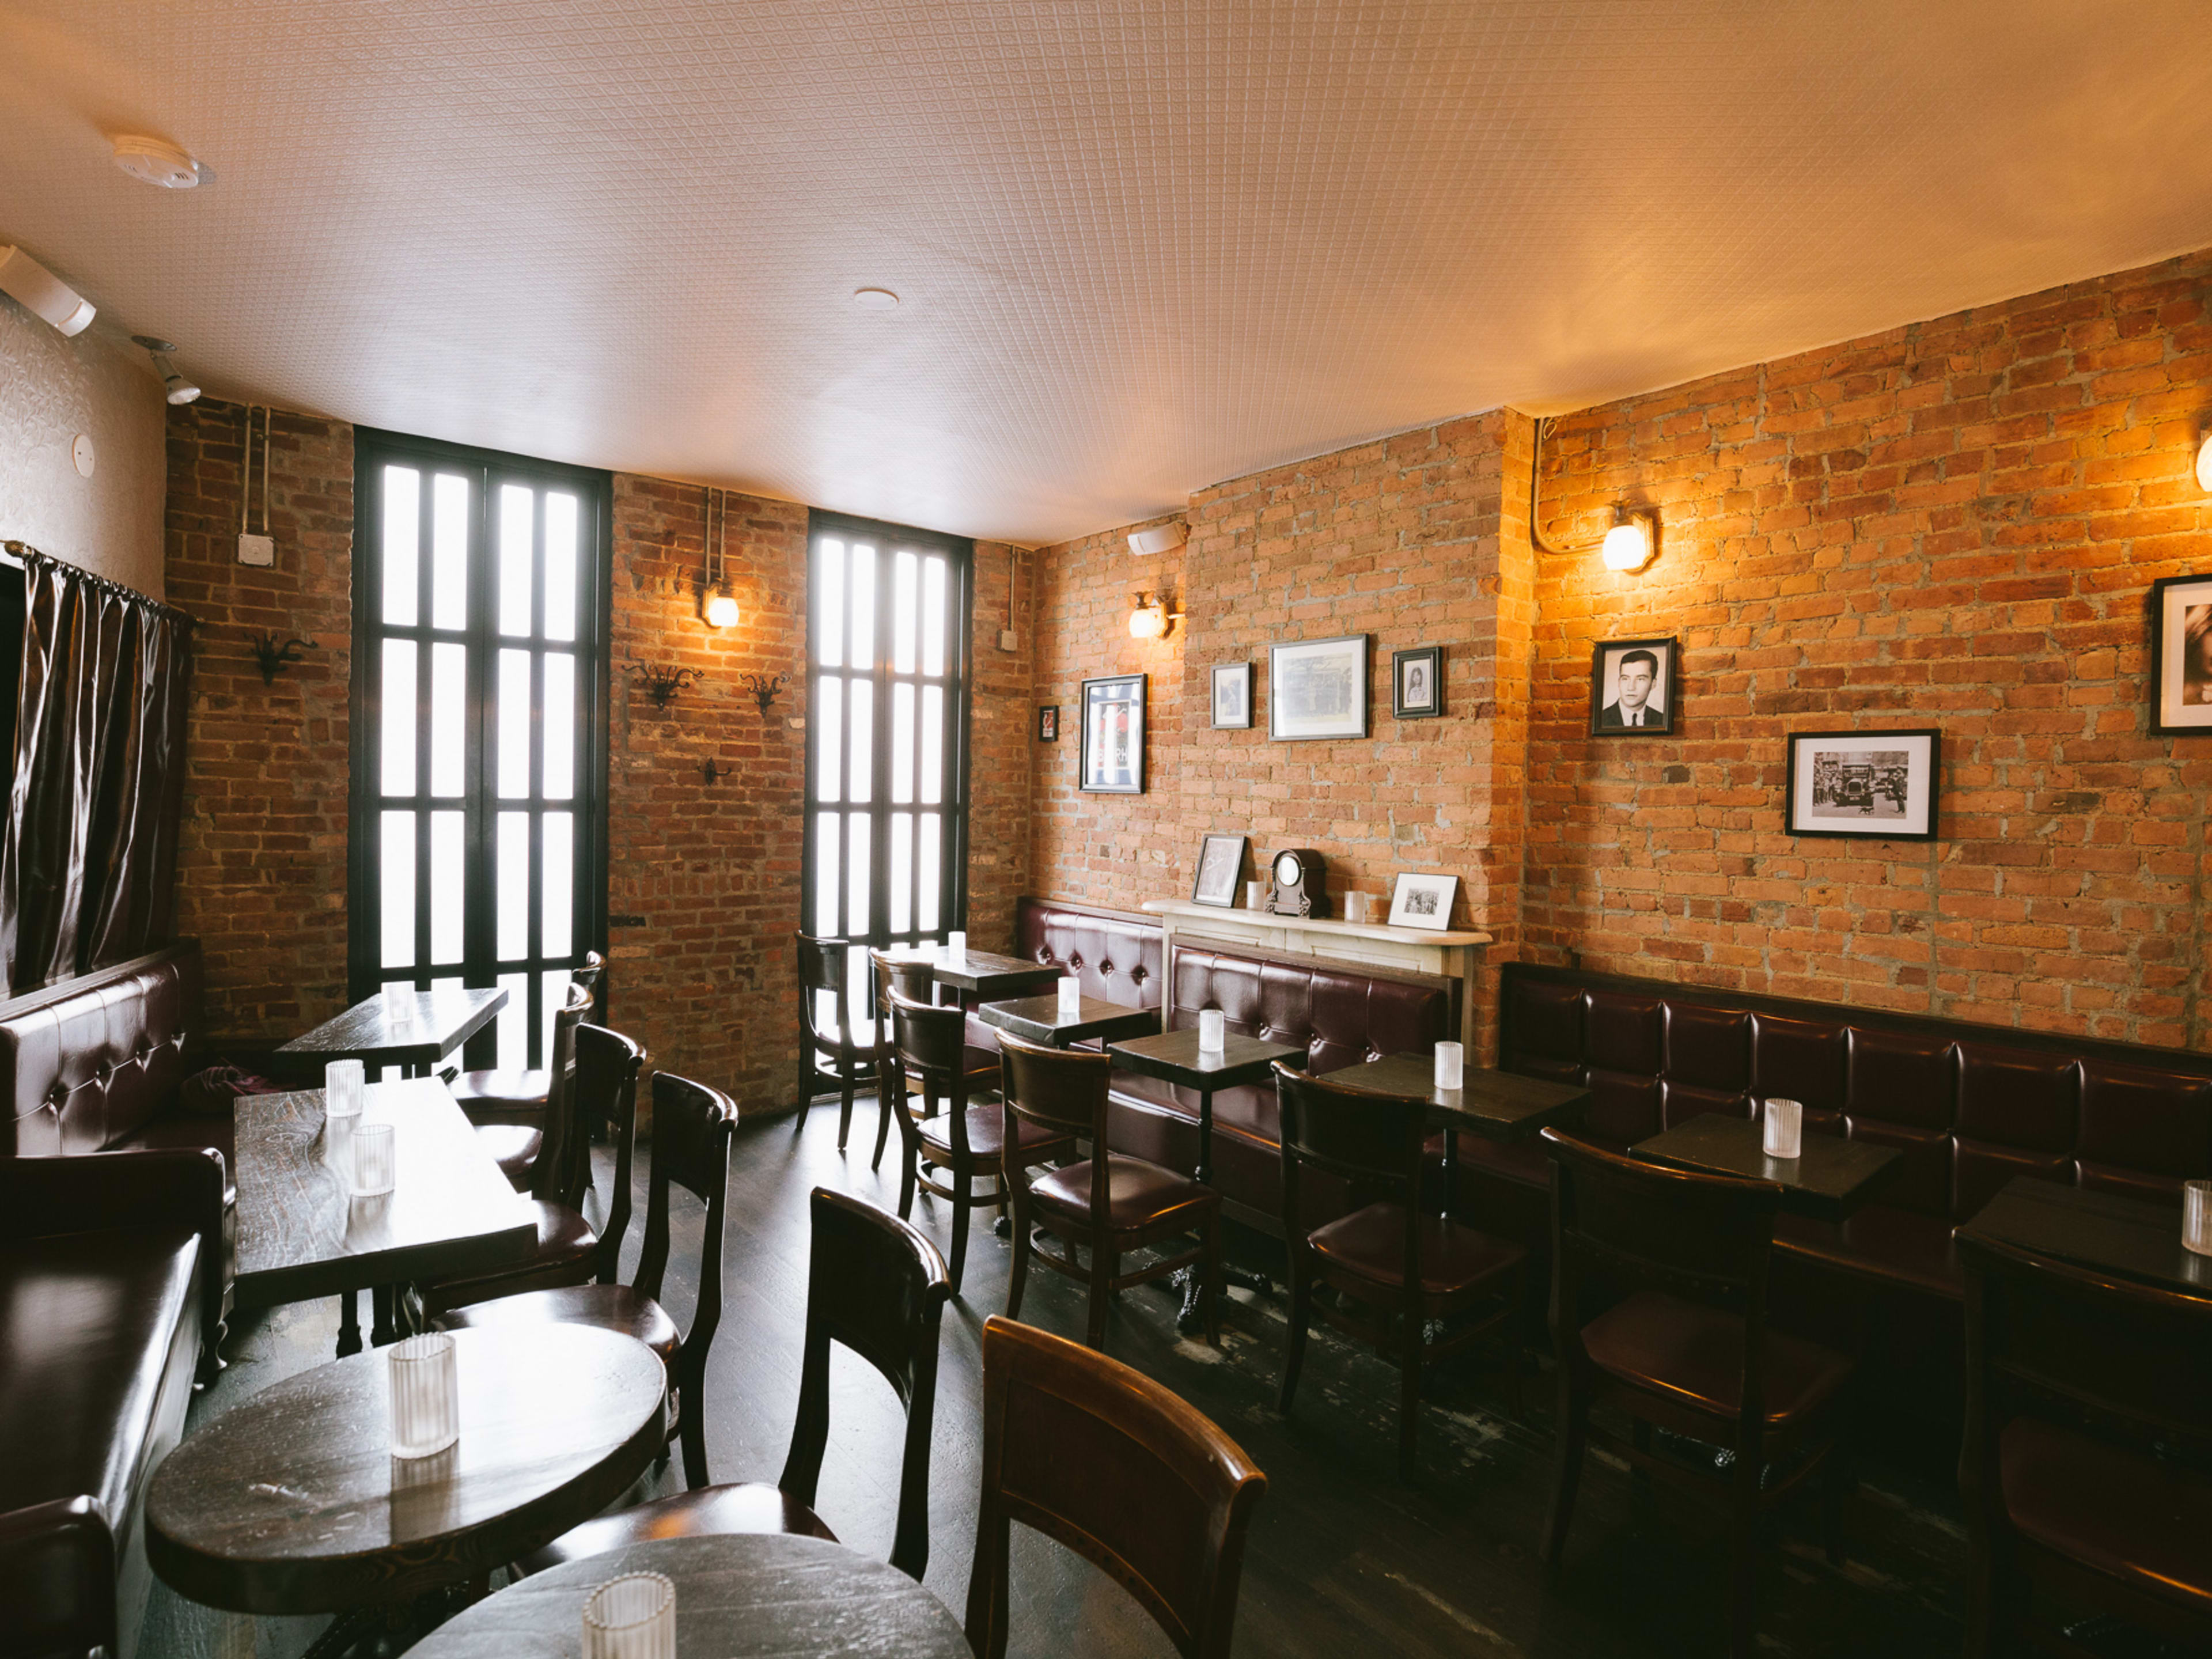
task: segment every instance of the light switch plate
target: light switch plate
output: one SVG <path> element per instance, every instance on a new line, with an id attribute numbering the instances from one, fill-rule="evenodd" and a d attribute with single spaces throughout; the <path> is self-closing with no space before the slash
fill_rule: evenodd
<path id="1" fill-rule="evenodd" d="M 273 565 L 274 541 L 270 536 L 240 533 L 238 542 L 238 561 L 241 565 L 266 567 Z"/>
<path id="2" fill-rule="evenodd" d="M 1001 651 L 1010 653 L 1016 652 L 1018 648 L 1018 635 L 1013 629 L 1005 629 L 1000 630 L 999 636 L 999 647 Z"/>

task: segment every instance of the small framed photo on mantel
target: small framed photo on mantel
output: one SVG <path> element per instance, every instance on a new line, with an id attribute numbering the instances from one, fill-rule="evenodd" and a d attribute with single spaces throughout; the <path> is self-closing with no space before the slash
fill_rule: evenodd
<path id="1" fill-rule="evenodd" d="M 1396 876 L 1389 919 L 1389 926 L 1437 932 L 1447 931 L 1459 881 L 1458 876 L 1428 872 L 1401 872 Z"/>
<path id="2" fill-rule="evenodd" d="M 1590 735 L 1600 737 L 1631 737 L 1673 733 L 1678 676 L 1679 642 L 1675 637 L 1601 641 L 1594 645 L 1590 693 Z"/>
<path id="3" fill-rule="evenodd" d="M 2153 702 L 2148 731 L 2160 735 L 2212 735 L 2212 574 L 2166 578 L 2155 582 L 2151 589 L 2152 661 L 2151 682 Z"/>
<path id="4" fill-rule="evenodd" d="M 1789 735 L 1787 833 L 1795 836 L 1926 842 L 1936 839 L 1940 771 L 1940 730 L 1926 728 L 1905 730 L 1793 732 Z"/>
<path id="5" fill-rule="evenodd" d="M 1145 742 L 1146 676 L 1140 674 L 1083 680 L 1082 686 L 1079 787 L 1083 792 L 1143 793 L 1145 789 Z"/>
<path id="6" fill-rule="evenodd" d="M 1194 903 L 1224 908 L 1234 908 L 1245 866 L 1248 841 L 1246 836 L 1221 834 L 1203 836 L 1192 897 Z"/>
<path id="7" fill-rule="evenodd" d="M 1399 720 L 1437 718 L 1443 714 L 1443 647 L 1433 646 L 1393 652 L 1393 714 Z"/>

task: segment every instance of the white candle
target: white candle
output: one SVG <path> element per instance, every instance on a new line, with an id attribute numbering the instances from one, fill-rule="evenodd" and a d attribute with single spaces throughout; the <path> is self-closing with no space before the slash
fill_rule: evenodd
<path id="1" fill-rule="evenodd" d="M 353 1139 L 353 1190 L 356 1195 L 368 1196 L 391 1193 L 396 1184 L 396 1162 L 392 1126 L 388 1123 L 365 1123 L 355 1129 Z"/>
<path id="2" fill-rule="evenodd" d="M 1222 1051 L 1225 1039 L 1225 1018 L 1224 1011 L 1210 1008 L 1200 1011 L 1199 1020 L 1200 1048 L 1201 1052 L 1217 1054 Z"/>
<path id="3" fill-rule="evenodd" d="M 963 931 L 952 931 L 948 933 L 946 947 L 950 962 L 955 965 L 963 963 L 966 952 L 967 936 Z"/>
<path id="4" fill-rule="evenodd" d="M 1436 1044 L 1434 1054 L 1434 1084 L 1437 1088 L 1456 1091 L 1463 1088 L 1464 1057 L 1463 1045 L 1456 1042 L 1440 1042 Z"/>
<path id="5" fill-rule="evenodd" d="M 2196 1254 L 2212 1256 L 2212 1181 L 2199 1180 L 2185 1182 L 2184 1191 L 2184 1243 L 2185 1248 Z"/>
<path id="6" fill-rule="evenodd" d="M 404 1460 L 431 1456 L 456 1443 L 459 1430 L 456 1345 L 450 1334 L 434 1332 L 406 1338 L 390 1348 L 389 1422 L 392 1455 Z"/>
<path id="7" fill-rule="evenodd" d="M 325 1068 L 325 1116 L 331 1119 L 347 1118 L 357 1115 L 362 1109 L 364 1085 L 364 1065 L 358 1058 L 329 1062 Z"/>
<path id="8" fill-rule="evenodd" d="M 1765 1156 L 1781 1159 L 1796 1159 L 1802 1155 L 1802 1103 L 1792 1099 L 1776 1097 L 1765 1101 L 1762 1124 L 1762 1145 Z"/>
<path id="9" fill-rule="evenodd" d="M 383 988 L 384 1009 L 387 1021 L 396 1026 L 410 1024 L 416 1007 L 416 992 L 413 985 L 401 982 L 389 982 Z"/>
<path id="10" fill-rule="evenodd" d="M 656 1572 L 623 1574 L 599 1585 L 586 1601 L 582 1613 L 582 1659 L 675 1659 L 675 1586 L 670 1578 Z"/>
<path id="11" fill-rule="evenodd" d="M 1080 1010 L 1081 988 L 1079 978 L 1069 975 L 1057 981 L 1058 1012 L 1062 1018 L 1071 1020 L 1079 1017 Z"/>
<path id="12" fill-rule="evenodd" d="M 1253 911 L 1260 911 L 1265 908 L 1267 889 L 1267 884 L 1264 880 L 1254 879 L 1246 881 L 1244 888 L 1246 908 Z"/>

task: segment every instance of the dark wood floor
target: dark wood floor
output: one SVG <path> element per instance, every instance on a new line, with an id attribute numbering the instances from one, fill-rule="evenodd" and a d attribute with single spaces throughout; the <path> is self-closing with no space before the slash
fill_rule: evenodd
<path id="1" fill-rule="evenodd" d="M 1632 1494 L 1624 1470 L 1595 1462 L 1586 1474 L 1561 1581 L 1548 1588 L 1533 1555 L 1550 1477 L 1546 1378 L 1529 1378 L 1530 1425 L 1510 1418 L 1501 1377 L 1480 1361 L 1438 1380 L 1425 1408 L 1421 1478 L 1408 1486 L 1395 1478 L 1395 1371 L 1374 1356 L 1316 1332 L 1293 1417 L 1274 1412 L 1284 1333 L 1280 1300 L 1235 1293 L 1219 1353 L 1176 1335 L 1169 1295 L 1150 1287 L 1128 1292 L 1109 1327 L 1109 1351 L 1182 1393 L 1238 1439 L 1271 1479 L 1250 1539 L 1237 1644 L 1247 1655 L 1524 1655 L 1569 1659 L 1718 1652 L 1723 1534 L 1714 1520 L 1667 1492 Z M 783 1463 L 796 1398 L 807 1274 L 807 1194 L 818 1183 L 893 1205 L 896 1179 L 867 1170 L 875 1107 L 860 1106 L 850 1155 L 835 1151 L 836 1105 L 829 1103 L 795 1136 L 790 1117 L 750 1123 L 738 1133 L 726 1259 L 726 1313 L 710 1364 L 709 1457 L 715 1480 L 773 1480 Z M 1955 1496 L 1944 1482 L 1870 1458 L 1846 1519 L 1847 1559 L 1831 1567 L 1816 1543 L 1811 1514 L 1788 1516 L 1767 1586 L 1761 1644 L 1776 1656 L 1955 1655 L 1960 1649 L 1964 1547 Z M 972 1240 L 964 1293 L 945 1322 L 932 1486 L 933 1550 L 926 1582 L 956 1613 L 964 1609 L 975 1508 L 980 1324 L 1004 1307 L 1009 1250 L 984 1227 Z M 1013 1653 L 1065 1659 L 1170 1655 L 1172 1650 L 1119 1588 L 1053 1544 L 1015 1529 Z M 900 1425 L 893 1396 L 872 1370 L 842 1352 L 836 1362 L 831 1440 L 818 1507 L 847 1544 L 881 1556 L 891 1544 Z M 294 1659 L 321 1621 L 253 1620 L 186 1606 L 157 1586 L 142 1653 L 205 1659 Z M 284 1309 L 237 1335 L 231 1369 L 195 1407 L 194 1423 L 331 1352 L 334 1307 Z M 1038 1272 L 1024 1310 L 1031 1323 L 1079 1339 L 1085 1323 L 1079 1287 Z M 916 1205 L 919 1223 L 948 1243 L 948 1213 L 925 1196 Z M 678 1260 L 696 1258 L 696 1224 L 685 1214 L 676 1232 Z M 688 1315 L 692 1273 L 672 1297 Z"/>

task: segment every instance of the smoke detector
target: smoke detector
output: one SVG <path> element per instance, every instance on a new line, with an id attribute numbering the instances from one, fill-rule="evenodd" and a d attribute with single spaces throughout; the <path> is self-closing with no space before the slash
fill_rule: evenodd
<path id="1" fill-rule="evenodd" d="M 180 148 L 159 138 L 125 134 L 112 139 L 113 159 L 117 166 L 130 176 L 161 188 L 177 190 L 195 188 L 202 180 L 202 169 L 198 161 Z"/>

